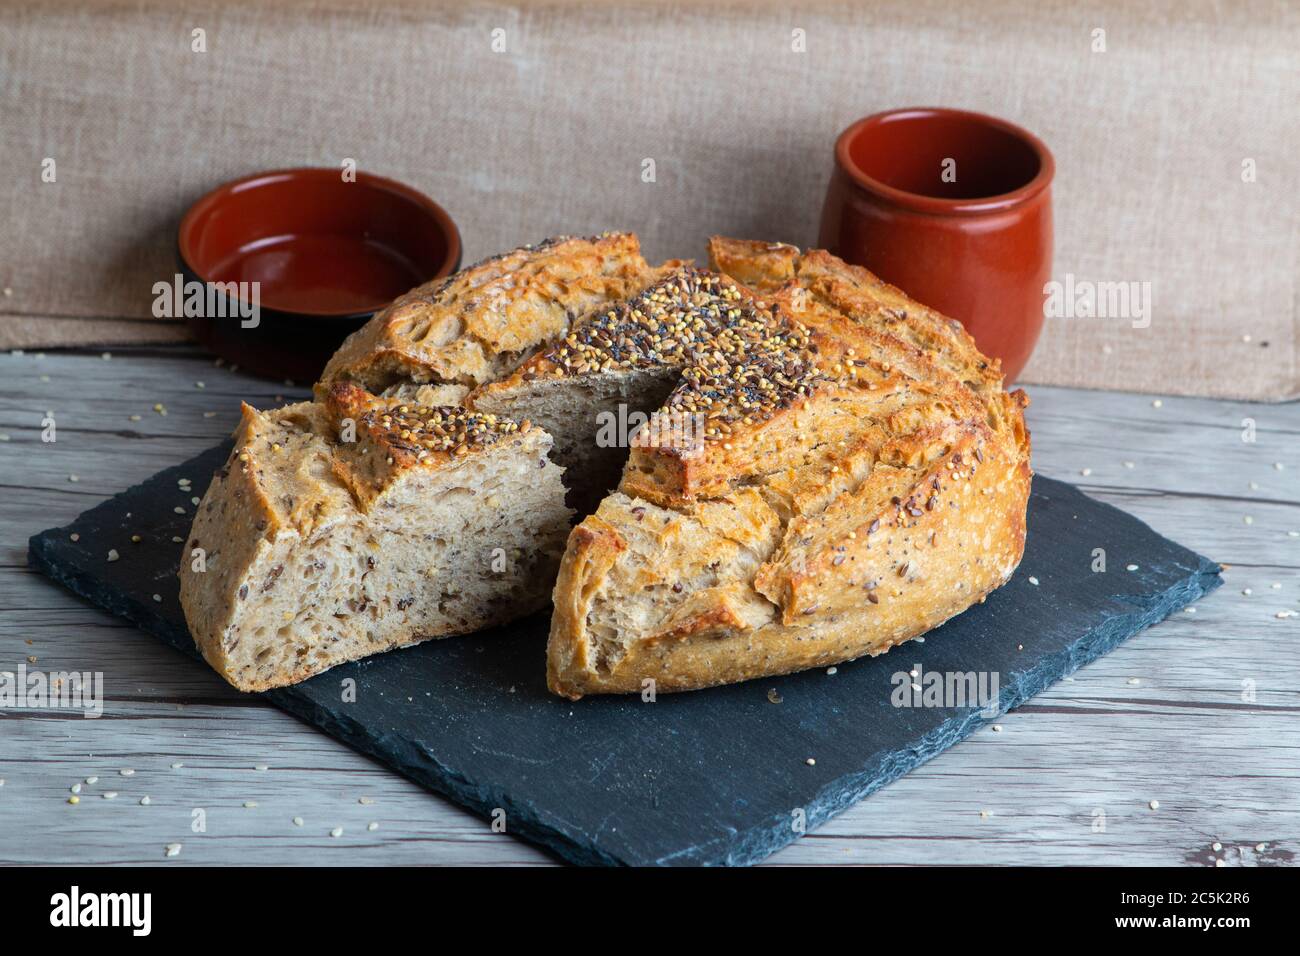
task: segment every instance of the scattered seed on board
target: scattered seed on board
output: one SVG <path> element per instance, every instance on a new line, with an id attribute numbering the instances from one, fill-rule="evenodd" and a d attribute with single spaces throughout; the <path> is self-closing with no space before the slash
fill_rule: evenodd
<path id="1" fill-rule="evenodd" d="M 1212 845 L 1212 849 L 1216 852 L 1221 851 L 1222 847 L 1221 843 L 1215 841 Z"/>
<path id="2" fill-rule="evenodd" d="M 815 766 L 816 762 L 815 758 L 809 757 L 806 761 L 807 766 Z"/>
<path id="3" fill-rule="evenodd" d="M 991 729 L 995 732 L 1001 732 L 1003 728 L 1001 724 L 994 724 Z"/>
<path id="4" fill-rule="evenodd" d="M 779 704 L 783 702 L 783 698 L 779 693 L 776 688 L 770 688 L 767 693 L 767 700 L 773 704 Z"/>
<path id="5" fill-rule="evenodd" d="M 79 804 L 80 800 L 80 797 L 74 794 L 74 795 L 68 797 L 67 803 L 74 805 Z"/>
<path id="6" fill-rule="evenodd" d="M 84 782 L 88 785 L 92 785 L 98 782 L 99 777 L 95 776 L 88 776 Z"/>
<path id="7" fill-rule="evenodd" d="M 179 843 L 171 843 L 165 845 L 164 849 L 166 857 L 175 857 L 179 855 L 183 845 Z"/>
<path id="8" fill-rule="evenodd" d="M 982 819 L 986 819 L 992 816 L 992 811 L 987 809 L 980 809 L 979 814 Z"/>
<path id="9" fill-rule="evenodd" d="M 119 771 L 120 775 L 124 777 L 128 777 L 133 776 L 135 772 L 134 769 L 124 768 Z"/>
<path id="10" fill-rule="evenodd" d="M 242 804 L 244 808 L 251 809 L 256 808 L 259 804 L 255 801 L 246 801 Z"/>
<path id="11" fill-rule="evenodd" d="M 175 762 L 171 764 L 171 769 L 178 769 L 183 768 L 184 764 L 180 762 Z"/>
<path id="12" fill-rule="evenodd" d="M 109 800 L 115 799 L 118 795 L 118 792 L 114 791 L 107 791 L 102 794 L 104 799 Z"/>
<path id="13" fill-rule="evenodd" d="M 182 514 L 182 515 L 186 513 L 184 508 L 180 506 L 175 506 L 173 511 L 178 514 Z"/>
<path id="14" fill-rule="evenodd" d="M 372 797 L 364 796 L 358 799 L 358 803 L 362 805 L 373 805 L 375 801 Z"/>
<path id="15" fill-rule="evenodd" d="M 119 560 L 119 554 L 116 549 L 109 549 L 107 557 L 107 561 L 112 562 Z"/>
<path id="16" fill-rule="evenodd" d="M 1151 810 L 1155 810 L 1159 808 L 1159 801 L 1154 799 L 1149 802 L 1149 806 Z"/>
<path id="17" fill-rule="evenodd" d="M 330 836 L 334 838 L 342 837 L 344 831 L 342 827 L 336 827 L 330 831 Z"/>
<path id="18" fill-rule="evenodd" d="M 1258 852 L 1262 852 L 1266 850 L 1267 844 L 1262 842 L 1257 844 L 1255 848 Z"/>
<path id="19" fill-rule="evenodd" d="M 1135 564 L 1126 565 L 1126 570 L 1130 571 L 1130 572 L 1138 570 L 1139 566 Z"/>
<path id="20" fill-rule="evenodd" d="M 139 802 L 141 806 L 149 806 L 151 803 L 151 798 L 147 795 L 141 798 Z"/>
<path id="21" fill-rule="evenodd" d="M 264 763 L 260 763 L 254 765 L 253 769 L 260 772 L 265 771 L 269 769 L 268 765 Z"/>
<path id="22" fill-rule="evenodd" d="M 1245 515 L 1243 520 L 1246 525 L 1253 525 L 1253 517 L 1249 515 Z"/>
<path id="23" fill-rule="evenodd" d="M 1086 468 L 1081 469 L 1080 474 L 1085 477 L 1090 476 L 1092 472 L 1091 468 Z"/>
<path id="24" fill-rule="evenodd" d="M 832 666 L 825 671 L 828 676 L 833 676 L 838 673 L 838 667 Z"/>
<path id="25" fill-rule="evenodd" d="M 1029 576 L 1028 580 L 1031 585 L 1035 586 L 1039 586 L 1040 583 L 1038 578 L 1035 576 Z"/>
<path id="26" fill-rule="evenodd" d="M 161 604 L 162 598 L 160 594 L 156 593 L 152 595 L 152 599 L 156 602 Z"/>
<path id="27" fill-rule="evenodd" d="M 1129 685 L 1134 686 L 1140 685 L 1140 679 L 1135 677 L 1133 678 L 1129 678 L 1127 682 Z"/>
<path id="28" fill-rule="evenodd" d="M 70 787 L 70 792 L 73 794 L 80 794 L 82 787 L 82 783 L 76 783 Z"/>
<path id="29" fill-rule="evenodd" d="M 1161 408 L 1163 404 L 1162 400 L 1156 399 L 1151 402 L 1153 408 Z"/>
<path id="30" fill-rule="evenodd" d="M 304 825 L 304 819 L 300 816 L 294 816 L 292 820 L 293 825 L 300 827 Z"/>

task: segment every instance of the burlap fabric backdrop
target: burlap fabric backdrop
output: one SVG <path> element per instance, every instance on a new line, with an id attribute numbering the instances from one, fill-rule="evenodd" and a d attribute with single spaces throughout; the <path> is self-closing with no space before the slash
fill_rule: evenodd
<path id="1" fill-rule="evenodd" d="M 149 318 L 153 282 L 173 275 L 173 228 L 188 203 L 222 180 L 265 168 L 357 160 L 361 168 L 406 180 L 442 202 L 462 226 L 468 260 L 554 233 L 634 228 L 652 257 L 699 255 L 710 232 L 812 243 L 836 133 L 861 114 L 899 105 L 952 105 L 1002 114 L 1040 134 L 1056 152 L 1057 277 L 1152 283 L 1151 323 L 1136 329 L 1131 319 L 1051 319 L 1025 379 L 1036 382 L 1257 398 L 1293 397 L 1300 389 L 1296 358 L 1300 223 L 1297 207 L 1299 5 L 1289 2 L 1131 4 L 1123 2 L 960 3 L 924 0 L 834 6 L 715 3 L 570 4 L 380 3 L 292 0 L 273 5 L 49 0 L 0 9 L 0 201 L 5 226 L 0 232 L 0 343 L 10 347 L 179 340 L 180 326 Z M 46 157 L 56 159 L 56 182 L 40 180 Z M 655 159 L 656 182 L 641 181 L 646 158 Z M 194 29 L 203 29 L 207 52 L 192 51 Z"/>

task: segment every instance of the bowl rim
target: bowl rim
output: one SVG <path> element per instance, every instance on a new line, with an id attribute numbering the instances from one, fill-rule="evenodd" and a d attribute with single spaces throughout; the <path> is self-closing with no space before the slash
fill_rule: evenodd
<path id="1" fill-rule="evenodd" d="M 985 113 L 944 107 L 925 107 L 921 106 L 886 110 L 863 117 L 844 129 L 837 139 L 835 147 L 836 166 L 857 186 L 902 208 L 920 212 L 944 214 L 974 214 L 1003 211 L 1029 201 L 1049 187 L 1054 177 L 1055 161 L 1051 151 L 1041 139 L 1021 126 Z M 904 117 L 931 117 L 935 116 L 956 117 L 977 122 L 995 128 L 1020 140 L 1033 151 L 1039 162 L 1038 172 L 1031 180 L 1016 189 L 995 195 L 952 199 L 923 195 L 891 186 L 865 172 L 852 158 L 850 145 L 862 130 Z"/>
<path id="2" fill-rule="evenodd" d="M 205 283 L 212 281 L 194 266 L 191 241 L 198 219 L 231 194 L 278 180 L 334 178 L 341 175 L 341 170 L 332 167 L 300 166 L 255 172 L 223 183 L 209 190 L 191 205 L 182 216 L 176 231 L 176 251 L 183 269 Z M 416 204 L 431 216 L 447 241 L 446 253 L 436 273 L 422 281 L 426 282 L 450 276 L 459 269 L 463 252 L 459 230 L 449 213 L 429 196 L 397 180 L 358 169 L 355 173 L 357 183 L 394 193 Z M 377 313 L 391 303 L 392 299 L 375 303 L 373 308 L 332 311 L 287 310 L 263 305 L 262 312 L 283 316 L 295 316 L 325 320 L 352 321 Z"/>

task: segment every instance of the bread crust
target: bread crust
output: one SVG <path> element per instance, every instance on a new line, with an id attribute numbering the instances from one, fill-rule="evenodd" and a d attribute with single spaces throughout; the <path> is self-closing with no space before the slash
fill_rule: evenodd
<path id="1" fill-rule="evenodd" d="M 327 365 L 316 388 L 319 397 L 335 382 L 352 381 L 375 393 L 400 383 L 454 383 L 473 387 L 500 378 L 593 311 L 633 294 L 650 281 L 653 274 L 641 254 L 637 237 L 629 233 L 608 233 L 591 238 L 556 237 L 494 257 L 405 293 L 346 340 Z"/>
<path id="2" fill-rule="evenodd" d="M 787 343 L 813 366 L 802 378 L 809 388 L 694 448 L 635 446 L 618 490 L 572 532 L 555 590 L 555 609 L 548 647 L 548 684 L 552 691 L 575 700 L 586 694 L 690 690 L 875 655 L 933 628 L 1005 584 L 1022 557 L 1031 474 L 1023 392 L 1005 393 L 998 364 L 982 355 L 960 325 L 920 305 L 868 272 L 818 250 L 805 254 L 785 245 L 714 239 L 709 260 L 744 285 L 744 300 L 776 323 L 802 331 Z M 739 527 L 765 529 L 757 535 L 736 534 Z M 543 355 L 533 365 L 548 373 Z"/>

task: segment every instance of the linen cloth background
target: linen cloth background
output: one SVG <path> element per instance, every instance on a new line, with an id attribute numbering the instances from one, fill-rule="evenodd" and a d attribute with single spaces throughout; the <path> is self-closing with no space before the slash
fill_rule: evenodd
<path id="1" fill-rule="evenodd" d="M 700 256 L 711 232 L 813 244 L 837 132 L 863 114 L 902 105 L 943 105 L 981 110 L 1012 119 L 1040 135 L 1055 152 L 1056 278 L 1152 283 L 1152 324 L 1137 330 L 1128 319 L 1049 319 L 1024 381 L 1248 398 L 1284 398 L 1299 395 L 1300 241 L 1296 172 L 1300 143 L 1300 5 L 1288 0 L 1131 4 L 1118 0 L 958 3 L 947 0 L 886 0 L 872 4 L 632 3 L 357 2 L 288 0 L 273 4 L 49 0 L 0 6 L 0 284 L 0 346 L 181 341 L 180 325 L 151 318 L 152 284 L 173 275 L 175 225 L 189 203 L 221 181 L 261 169 L 358 161 L 360 168 L 406 181 L 442 202 L 461 227 L 467 262 L 553 233 L 633 229 L 652 258 Z M 56 159 L 57 182 L 41 183 L 43 158 Z M 207 52 L 191 51 L 193 29 L 205 30 Z M 655 159 L 656 182 L 641 182 L 645 158 Z M 1242 182 L 1246 159 L 1254 160 L 1258 181 Z M 505 52 L 493 52 L 493 30 L 504 30 Z M 806 53 L 791 48 L 796 28 L 806 35 Z M 1097 28 L 1105 30 L 1106 52 L 1092 50 Z"/>

